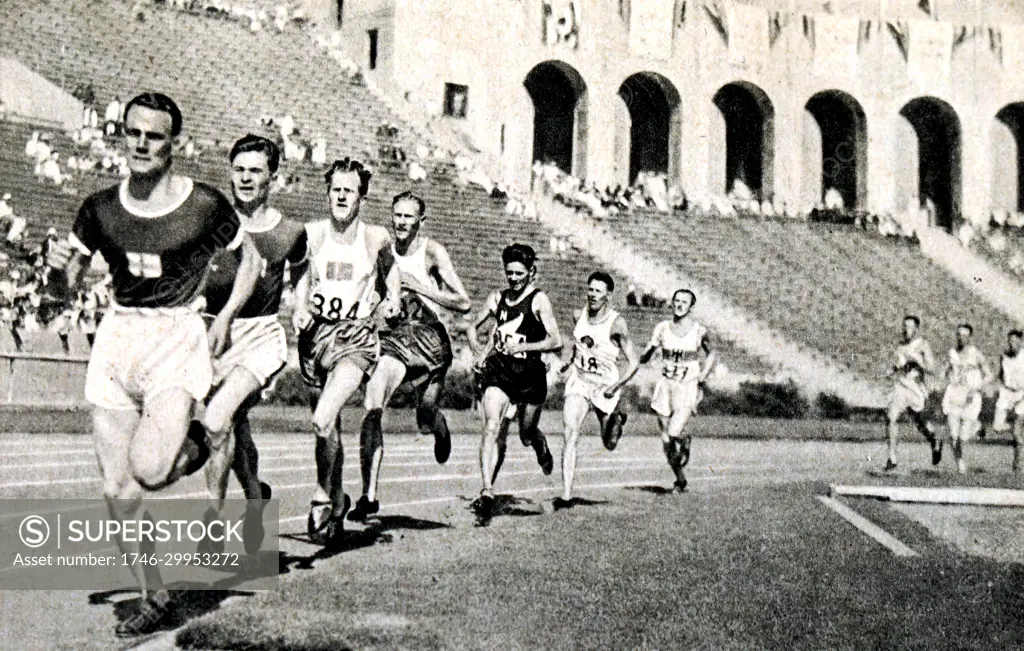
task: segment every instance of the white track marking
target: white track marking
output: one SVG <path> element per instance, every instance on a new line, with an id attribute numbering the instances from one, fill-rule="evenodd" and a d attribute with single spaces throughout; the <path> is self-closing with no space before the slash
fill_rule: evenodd
<path id="1" fill-rule="evenodd" d="M 88 461 L 53 462 L 41 463 L 35 463 L 8 465 L 0 465 L 0 471 L 43 468 L 62 468 L 69 467 L 96 466 L 97 462 L 93 459 Z"/>
<path id="2" fill-rule="evenodd" d="M 820 501 L 859 530 L 870 537 L 878 543 L 891 551 L 894 555 L 902 557 L 917 557 L 918 553 L 878 526 L 835 499 L 825 496 L 817 496 Z"/>

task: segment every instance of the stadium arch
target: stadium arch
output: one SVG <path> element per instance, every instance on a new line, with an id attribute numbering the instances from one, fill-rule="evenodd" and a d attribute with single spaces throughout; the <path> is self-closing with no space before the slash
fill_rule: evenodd
<path id="1" fill-rule="evenodd" d="M 835 89 L 828 89 L 815 93 L 804 105 L 804 123 L 803 144 L 805 197 L 812 198 L 814 203 L 822 201 L 830 188 L 835 188 L 841 196 L 846 209 L 857 209 L 866 205 L 867 191 L 867 151 L 868 147 L 866 115 L 859 101 L 847 92 Z"/>
<path id="2" fill-rule="evenodd" d="M 712 99 L 724 121 L 724 142 L 711 142 L 711 148 L 720 147 L 725 153 L 725 173 L 724 192 L 731 192 L 739 181 L 744 183 L 755 197 L 763 200 L 773 196 L 774 154 L 774 128 L 775 108 L 769 97 L 759 86 L 747 81 L 736 81 L 721 86 Z"/>
<path id="3" fill-rule="evenodd" d="M 950 230 L 961 211 L 962 193 L 962 136 L 960 120 L 955 109 L 947 102 L 932 95 L 911 99 L 900 109 L 899 114 L 912 129 L 917 142 L 909 143 L 912 147 L 916 144 L 916 152 L 910 156 L 908 169 L 902 170 L 902 176 L 907 177 L 911 184 L 910 196 L 916 196 L 921 207 L 925 207 L 929 201 L 935 206 L 934 225 Z"/>
<path id="4" fill-rule="evenodd" d="M 1002 107 L 995 115 L 996 123 L 993 130 L 992 141 L 992 209 L 1013 212 L 1024 211 L 1024 140 L 1024 102 L 1013 102 Z"/>
<path id="5" fill-rule="evenodd" d="M 628 111 L 629 127 L 628 180 L 632 185 L 640 171 L 666 173 L 670 184 L 677 181 L 680 173 L 681 113 L 681 97 L 674 84 L 661 74 L 649 71 L 634 73 L 624 80 L 617 91 Z"/>
<path id="6" fill-rule="evenodd" d="M 534 111 L 533 126 L 532 161 L 551 162 L 565 172 L 583 179 L 586 175 L 587 110 L 587 85 L 578 71 L 568 63 L 558 60 L 548 60 L 534 66 L 527 74 L 523 83 L 532 101 Z"/>

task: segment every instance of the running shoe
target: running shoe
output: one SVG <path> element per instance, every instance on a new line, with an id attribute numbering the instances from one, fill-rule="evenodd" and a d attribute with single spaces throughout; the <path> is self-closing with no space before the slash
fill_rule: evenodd
<path id="1" fill-rule="evenodd" d="M 242 535 L 244 548 L 247 554 L 251 555 L 256 553 L 260 548 L 265 537 L 265 529 L 263 523 L 263 514 L 267 503 L 272 497 L 272 488 L 266 482 L 260 482 L 261 498 L 255 505 L 251 500 L 247 505 L 244 517 Z"/>
<path id="2" fill-rule="evenodd" d="M 495 501 L 494 496 L 486 494 L 481 494 L 471 503 L 470 507 L 479 518 L 486 519 L 493 516 Z"/>
<path id="3" fill-rule="evenodd" d="M 348 520 L 356 522 L 362 522 L 366 520 L 368 516 L 375 514 L 379 511 L 379 501 L 371 501 L 364 495 L 358 499 L 355 506 L 348 514 Z"/>
<path id="4" fill-rule="evenodd" d="M 556 512 L 561 510 L 570 509 L 574 508 L 574 502 L 571 498 L 567 500 L 559 497 L 554 499 L 552 503 L 553 508 Z"/>
<path id="5" fill-rule="evenodd" d="M 621 413 L 610 413 L 606 426 L 602 431 L 602 441 L 606 449 L 610 451 L 615 450 L 623 432 L 623 427 L 627 420 L 627 414 Z"/>
<path id="6" fill-rule="evenodd" d="M 553 472 L 554 460 L 547 443 L 546 437 L 542 434 L 538 432 L 532 444 L 537 457 L 537 461 L 541 468 L 544 475 L 549 475 Z"/>
<path id="7" fill-rule="evenodd" d="M 332 504 L 328 501 L 312 501 L 307 522 L 307 532 L 311 537 L 321 532 L 327 525 L 331 515 L 332 509 Z"/>

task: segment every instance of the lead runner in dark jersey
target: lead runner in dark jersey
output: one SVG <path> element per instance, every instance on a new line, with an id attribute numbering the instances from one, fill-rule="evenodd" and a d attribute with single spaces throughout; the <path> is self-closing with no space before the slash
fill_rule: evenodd
<path id="1" fill-rule="evenodd" d="M 304 273 L 307 245 L 304 224 L 285 218 L 268 204 L 270 187 L 279 165 L 280 153 L 276 144 L 266 138 L 250 134 L 237 141 L 230 152 L 232 193 L 235 208 L 241 216 L 243 228 L 262 258 L 262 270 L 250 297 L 231 324 L 229 347 L 213 363 L 213 386 L 218 388 L 208 400 L 202 423 L 213 441 L 226 443 L 234 454 L 228 458 L 249 502 L 243 528 L 243 543 L 248 554 L 258 550 L 264 537 L 262 510 L 271 495 L 270 486 L 258 480 L 258 454 L 251 436 L 248 413 L 259 401 L 262 392 L 285 366 L 288 350 L 285 332 L 278 319 L 286 266 L 290 268 L 291 277 L 296 280 Z M 219 313 L 229 300 L 239 266 L 244 262 L 240 249 L 234 245 L 240 242 L 240 238 L 214 258 L 206 290 L 207 312 L 211 315 Z M 206 466 L 207 475 L 228 478 L 222 470 L 211 463 Z M 225 480 L 211 497 L 220 503 L 226 495 Z"/>
<path id="2" fill-rule="evenodd" d="M 208 333 L 199 312 L 207 266 L 212 256 L 233 241 L 239 233 L 240 221 L 230 202 L 214 188 L 172 173 L 172 147 L 183 126 L 181 112 L 171 99 L 159 93 L 146 93 L 126 104 L 125 142 L 131 174 L 123 183 L 89 196 L 82 205 L 68 240 L 52 245 L 47 264 L 65 272 L 71 292 L 80 284 L 90 256 L 100 252 L 110 267 L 113 289 L 112 305 L 98 330 L 87 373 L 85 393 L 93 407 L 93 426 L 104 491 L 113 518 L 120 521 L 135 517 L 143 491 L 165 487 L 182 475 L 197 471 L 204 461 L 203 442 L 187 436 L 194 406 L 204 398 L 211 384 L 211 351 L 215 356 L 223 346 L 233 313 L 248 297 L 244 291 L 238 294 L 234 305 L 218 314 Z M 138 635 L 154 630 L 169 613 L 170 595 L 161 588 L 156 566 L 131 566 L 144 594 L 137 613 L 117 626 L 118 635 Z M 117 540 L 124 553 L 151 553 L 153 547 Z M 241 273 L 236 282 L 251 287 L 257 274 Z"/>
<path id="3" fill-rule="evenodd" d="M 471 506 L 481 518 L 486 519 L 493 515 L 494 504 L 493 485 L 507 430 L 501 423 L 510 404 L 517 405 L 521 442 L 533 447 L 544 474 L 551 474 L 553 461 L 545 436 L 537 426 L 547 394 L 547 370 L 540 354 L 559 350 L 563 344 L 548 296 L 535 286 L 536 271 L 536 255 L 532 247 L 514 243 L 503 250 L 502 258 L 509 289 L 491 294 L 485 307 L 471 322 L 468 333 L 471 342 L 477 342 L 477 329 L 491 318 L 495 318 L 496 326 L 491 339 L 477 363 L 485 421 L 480 454 L 483 489 Z"/>

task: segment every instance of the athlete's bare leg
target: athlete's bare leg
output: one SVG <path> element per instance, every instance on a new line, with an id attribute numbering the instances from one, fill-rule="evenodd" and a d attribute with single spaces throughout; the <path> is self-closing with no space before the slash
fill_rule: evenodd
<path id="1" fill-rule="evenodd" d="M 147 398 L 129 449 L 129 459 L 134 477 L 147 490 L 158 490 L 175 482 L 185 472 L 187 457 L 182 453 L 194 408 L 194 399 L 187 390 L 172 387 Z"/>
<path id="2" fill-rule="evenodd" d="M 206 483 L 214 507 L 218 510 L 222 507 L 226 492 L 229 470 L 234 460 L 235 440 L 232 430 L 235 414 L 241 406 L 252 394 L 260 389 L 260 381 L 248 370 L 240 366 L 233 368 L 208 403 L 203 420 L 203 424 L 208 433 L 211 456 L 205 467 Z"/>
<path id="3" fill-rule="evenodd" d="M 897 453 L 899 434 L 899 419 L 903 413 L 895 410 L 890 410 L 887 415 L 888 457 L 886 467 L 888 469 L 895 467 L 898 463 L 897 458 Z"/>
<path id="4" fill-rule="evenodd" d="M 566 395 L 563 409 L 564 441 L 562 456 L 562 479 L 563 489 L 561 498 L 562 502 L 558 506 L 563 506 L 572 499 L 572 490 L 576 468 L 577 454 L 577 444 L 580 428 L 590 409 L 590 403 L 585 397 L 577 395 Z"/>
<path id="5" fill-rule="evenodd" d="M 446 376 L 445 372 L 430 380 L 423 388 L 418 398 L 416 414 L 418 428 L 421 433 L 433 435 L 435 459 L 440 464 L 446 463 L 450 456 L 451 450 L 451 436 L 446 419 L 439 407 L 439 400 Z"/>
<path id="6" fill-rule="evenodd" d="M 235 443 L 235 453 L 232 468 L 247 500 L 252 501 L 265 499 L 259 479 L 258 472 L 259 455 L 251 434 L 251 425 L 249 419 L 249 408 L 256 401 L 250 400 L 236 412 L 233 423 L 233 428 Z"/>
<path id="7" fill-rule="evenodd" d="M 485 390 L 482 400 L 485 421 L 481 443 L 480 458 L 483 488 L 481 494 L 493 497 L 493 483 L 496 473 L 498 457 L 498 439 L 504 414 L 509 404 L 509 398 L 502 390 L 496 387 L 489 387 Z"/>
<path id="8" fill-rule="evenodd" d="M 676 411 L 669 417 L 659 416 L 659 423 L 661 428 L 663 445 L 667 460 L 676 477 L 675 488 L 678 492 L 684 490 L 687 484 L 683 471 L 689 460 L 690 454 L 691 439 L 683 433 L 686 425 L 692 414 L 690 410 Z"/>
<path id="9" fill-rule="evenodd" d="M 92 419 L 98 464 L 103 484 L 103 493 L 112 519 L 119 521 L 135 518 L 137 513 L 144 490 L 134 478 L 129 459 L 131 443 L 141 415 L 135 410 L 111 410 L 98 408 L 93 409 Z M 155 566 L 132 564 L 130 569 L 138 582 L 144 598 L 148 597 L 153 588 L 159 581 L 159 574 L 154 574 Z M 115 540 L 121 552 L 128 554 L 143 552 L 138 541 L 126 541 L 119 537 Z"/>
<path id="10" fill-rule="evenodd" d="M 1012 468 L 1014 472 L 1020 473 L 1022 468 L 1021 457 L 1024 452 L 1021 447 L 1024 446 L 1024 418 L 1017 414 L 1013 427 L 1014 451 Z"/>
<path id="11" fill-rule="evenodd" d="M 332 517 L 339 518 L 345 514 L 345 496 L 342 484 L 343 450 L 338 422 L 341 410 L 363 381 L 365 374 L 359 367 L 350 361 L 342 360 L 329 374 L 325 385 L 316 402 L 313 418 L 313 426 L 316 437 L 317 488 L 312 501 L 316 504 L 331 504 Z M 311 512 L 311 521 L 315 514 Z"/>
<path id="12" fill-rule="evenodd" d="M 545 435 L 539 429 L 538 425 L 543 408 L 543 404 L 519 404 L 518 419 L 520 431 L 520 438 L 534 448 L 538 463 L 541 467 L 544 474 L 549 475 L 553 468 L 553 459 L 549 449 Z"/>
<path id="13" fill-rule="evenodd" d="M 966 473 L 966 463 L 964 457 L 963 419 L 956 415 L 948 415 L 948 424 L 950 432 L 951 444 L 958 473 L 962 474 Z"/>
<path id="14" fill-rule="evenodd" d="M 363 484 L 363 497 L 370 503 L 376 502 L 380 468 L 382 461 L 384 444 L 381 424 L 382 414 L 394 393 L 402 383 L 407 371 L 406 366 L 399 361 L 389 356 L 382 356 L 378 361 L 376 367 L 366 384 L 364 407 L 366 411 L 362 424 L 360 439 L 362 480 Z"/>

